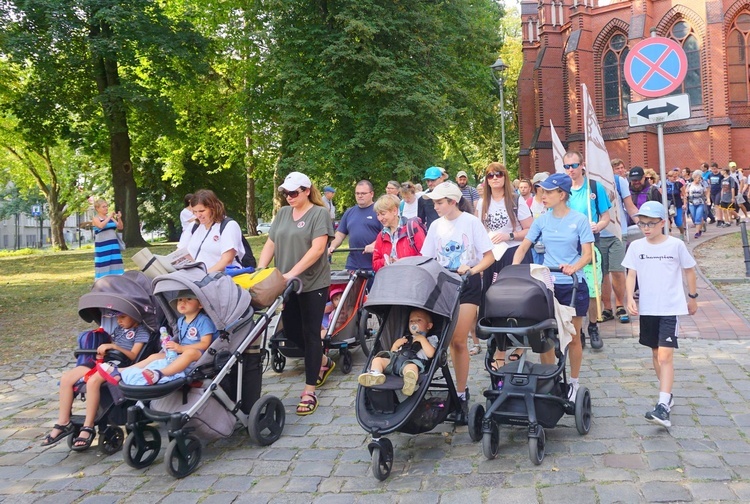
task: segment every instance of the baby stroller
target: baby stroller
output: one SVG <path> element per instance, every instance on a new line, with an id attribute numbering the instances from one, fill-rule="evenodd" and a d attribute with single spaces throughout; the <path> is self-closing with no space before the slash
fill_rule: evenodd
<path id="1" fill-rule="evenodd" d="M 393 444 L 384 435 L 395 431 L 416 434 L 430 431 L 453 414 L 457 424 L 464 417 L 455 386 L 450 373 L 447 350 L 457 317 L 462 280 L 458 275 L 445 269 L 434 259 L 416 256 L 405 258 L 378 271 L 365 307 L 380 317 L 381 326 L 365 369 L 369 371 L 372 358 L 381 350 L 389 350 L 394 341 L 408 333 L 409 313 L 414 308 L 422 308 L 431 314 L 433 327 L 429 332 L 439 337 L 434 356 L 419 377 L 417 387 L 411 396 L 406 397 L 401 394 L 404 378 L 387 374 L 385 383 L 371 387 L 358 386 L 356 401 L 356 413 L 359 424 L 373 436 L 368 446 L 371 456 L 373 475 L 379 480 L 384 481 L 391 472 L 394 456 Z M 442 371 L 440 377 L 434 376 L 438 370 Z"/>
<path id="2" fill-rule="evenodd" d="M 469 412 L 469 434 L 473 441 L 482 441 L 483 453 L 487 459 L 495 459 L 499 450 L 499 425 L 517 425 L 527 427 L 530 460 L 536 465 L 541 464 L 545 454 L 545 428 L 554 428 L 563 414 L 574 415 L 576 428 L 582 436 L 589 432 L 591 420 L 591 398 L 587 387 L 580 387 L 574 402 L 568 399 L 568 385 L 565 369 L 568 344 L 571 338 L 559 336 L 555 312 L 553 292 L 545 282 L 532 276 L 529 264 L 505 267 L 487 292 L 484 317 L 480 319 L 477 329 L 478 338 L 489 340 L 485 366 L 490 375 L 491 387 L 484 391 L 486 406 L 475 404 Z M 558 364 L 533 364 L 526 361 L 526 353 L 498 369 L 493 369 L 495 349 L 508 350 L 522 348 L 541 354 L 554 349 Z M 572 299 L 574 301 L 578 280 L 573 274 L 574 282 Z M 547 269 L 532 264 L 536 271 Z M 562 271 L 557 267 L 551 271 Z"/>
<path id="3" fill-rule="evenodd" d="M 95 322 L 110 334 L 116 325 L 116 319 L 109 313 L 118 312 L 126 314 L 148 329 L 151 334 L 150 342 L 144 346 L 135 360 L 138 361 L 155 352 L 158 348 L 158 328 L 163 316 L 152 294 L 150 280 L 140 271 L 127 271 L 122 275 L 111 275 L 101 278 L 95 282 L 90 292 L 80 297 L 78 306 L 80 317 L 87 322 Z M 127 402 L 116 404 L 107 386 L 102 386 L 99 410 L 94 425 L 99 437 L 99 449 L 109 456 L 122 448 L 125 437 L 120 426 L 125 425 L 127 408 L 134 402 Z M 74 446 L 74 441 L 84 424 L 85 415 L 72 415 L 71 420 L 74 426 L 73 433 L 68 439 L 68 447 L 75 451 L 85 451 L 89 446 L 80 447 Z M 119 366 L 126 366 L 131 364 L 128 358 L 119 351 L 109 350 L 103 359 Z M 74 393 L 85 399 L 86 383 L 81 379 L 74 389 Z M 96 349 L 77 349 L 75 355 L 96 355 Z"/>
<path id="4" fill-rule="evenodd" d="M 177 314 L 171 303 L 180 291 L 189 290 L 193 292 L 218 330 L 219 336 L 205 352 L 185 378 L 148 386 L 118 385 L 125 396 L 140 401 L 127 410 L 127 427 L 131 431 L 125 442 L 124 459 L 132 468 L 148 467 L 157 457 L 162 444 L 158 428 L 148 424 L 152 422 L 165 422 L 170 441 L 165 456 L 166 472 L 179 479 L 196 470 L 201 458 L 203 440 L 232 435 L 237 420 L 243 425 L 254 443 L 264 446 L 275 442 L 281 435 L 285 421 L 285 410 L 280 399 L 269 395 L 260 398 L 262 379 L 262 358 L 260 337 L 265 335 L 271 316 L 300 281 L 290 282 L 282 295 L 264 312 L 253 312 L 250 293 L 235 284 L 231 277 L 221 273 L 207 274 L 204 266 L 199 262 L 153 280 L 155 298 L 165 312 L 173 334 L 177 334 Z"/>
<path id="5" fill-rule="evenodd" d="M 367 283 L 375 274 L 370 270 L 357 270 L 352 272 L 346 271 L 332 271 L 329 292 L 329 301 L 335 292 L 343 292 L 340 302 L 333 314 L 326 334 L 322 340 L 324 353 L 328 354 L 331 349 L 338 351 L 343 374 L 351 373 L 353 360 L 350 349 L 360 346 L 365 356 L 369 355 L 373 339 L 379 324 L 377 317 L 362 308 L 367 296 Z M 273 370 L 278 373 L 283 371 L 287 358 L 304 358 L 304 350 L 285 336 L 280 320 L 276 330 L 270 341 L 271 362 Z M 338 249 L 334 252 L 360 251 L 364 249 Z"/>

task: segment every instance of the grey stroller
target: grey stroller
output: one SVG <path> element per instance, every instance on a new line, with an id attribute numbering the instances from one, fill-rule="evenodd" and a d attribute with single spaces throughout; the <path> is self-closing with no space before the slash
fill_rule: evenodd
<path id="1" fill-rule="evenodd" d="M 130 433 L 125 442 L 124 459 L 132 468 L 148 467 L 157 458 L 161 444 L 161 435 L 152 422 L 166 423 L 170 441 L 164 458 L 167 472 L 177 478 L 185 477 L 196 469 L 200 461 L 203 441 L 232 434 L 237 420 L 246 428 L 253 443 L 264 446 L 271 444 L 281 436 L 285 422 L 285 411 L 282 402 L 270 394 L 261 398 L 262 370 L 261 336 L 265 338 L 271 317 L 295 287 L 299 286 L 299 281 L 290 282 L 281 296 L 264 312 L 254 312 L 249 292 L 236 285 L 231 277 L 221 273 L 206 273 L 204 264 L 194 264 L 167 275 L 156 277 L 153 282 L 155 298 L 165 312 L 173 334 L 177 334 L 177 315 L 170 302 L 184 289 L 194 293 L 220 333 L 184 379 L 144 386 L 119 385 L 125 397 L 140 401 L 128 409 L 126 425 Z"/>

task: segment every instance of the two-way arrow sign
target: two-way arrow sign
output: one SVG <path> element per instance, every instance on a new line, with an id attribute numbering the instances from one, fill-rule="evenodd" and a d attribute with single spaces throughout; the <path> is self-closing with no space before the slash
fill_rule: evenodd
<path id="1" fill-rule="evenodd" d="M 648 100 L 629 103 L 627 109 L 629 126 L 634 127 L 686 119 L 690 118 L 690 108 L 689 95 L 685 94 L 681 94 Z"/>

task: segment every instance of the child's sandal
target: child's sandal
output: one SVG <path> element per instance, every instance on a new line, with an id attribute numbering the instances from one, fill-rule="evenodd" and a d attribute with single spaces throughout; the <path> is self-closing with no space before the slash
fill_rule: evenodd
<path id="1" fill-rule="evenodd" d="M 145 369 L 142 374 L 148 385 L 153 385 L 159 382 L 162 377 L 163 377 L 163 373 L 159 370 Z"/>
<path id="2" fill-rule="evenodd" d="M 322 386 L 326 381 L 329 376 L 335 367 L 335 363 L 329 356 L 325 356 L 327 357 L 327 366 L 321 366 L 319 375 L 318 379 L 316 383 L 316 388 Z"/>
<path id="3" fill-rule="evenodd" d="M 45 447 L 47 446 L 51 446 L 55 444 L 66 437 L 72 434 L 74 428 L 73 423 L 70 421 L 65 425 L 54 424 L 53 430 L 58 429 L 56 430 L 60 431 L 55 437 L 50 433 L 45 436 L 42 442 L 41 446 Z"/>
<path id="4" fill-rule="evenodd" d="M 299 416 L 306 416 L 311 414 L 315 412 L 318 406 L 318 400 L 315 392 L 310 392 L 306 391 L 301 394 L 301 399 L 297 406 L 296 413 Z"/>

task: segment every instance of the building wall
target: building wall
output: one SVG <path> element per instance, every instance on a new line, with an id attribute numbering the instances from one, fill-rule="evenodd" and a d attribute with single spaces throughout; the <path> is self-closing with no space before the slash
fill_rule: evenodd
<path id="1" fill-rule="evenodd" d="M 697 167 L 703 162 L 716 162 L 723 167 L 733 160 L 741 167 L 750 167 L 750 102 L 738 105 L 736 101 L 730 102 L 727 63 L 727 38 L 733 22 L 743 13 L 750 13 L 750 0 L 675 1 L 671 0 L 540 0 L 522 0 L 523 66 L 519 77 L 520 165 L 522 174 L 529 176 L 538 171 L 553 171 L 551 145 L 550 120 L 565 146 L 582 150 L 583 136 L 581 85 L 585 83 L 593 100 L 610 156 L 622 158 L 628 166 L 638 165 L 659 169 L 658 144 L 655 126 L 632 128 L 628 126 L 626 106 L 622 106 L 620 117 L 606 116 L 605 109 L 602 58 L 613 35 L 624 34 L 629 49 L 656 30 L 657 36 L 669 36 L 676 22 L 686 22 L 698 43 L 702 103 L 691 107 L 691 119 L 663 124 L 666 167 Z M 630 92 L 630 101 L 635 102 L 646 98 Z"/>
<path id="2" fill-rule="evenodd" d="M 20 214 L 17 226 L 15 217 L 0 221 L 0 249 L 12 250 L 16 248 L 16 234 L 20 240 L 19 248 L 40 248 L 40 243 L 44 247 L 51 246 L 50 223 L 48 219 L 42 221 L 42 238 L 40 242 L 40 231 L 39 218 L 24 214 Z M 77 219 L 75 214 L 66 219 L 63 233 L 68 245 L 77 244 Z M 81 243 L 85 244 L 93 242 L 93 232 L 89 229 L 81 229 Z M 80 222 L 90 221 L 93 215 L 93 210 L 80 214 Z"/>

